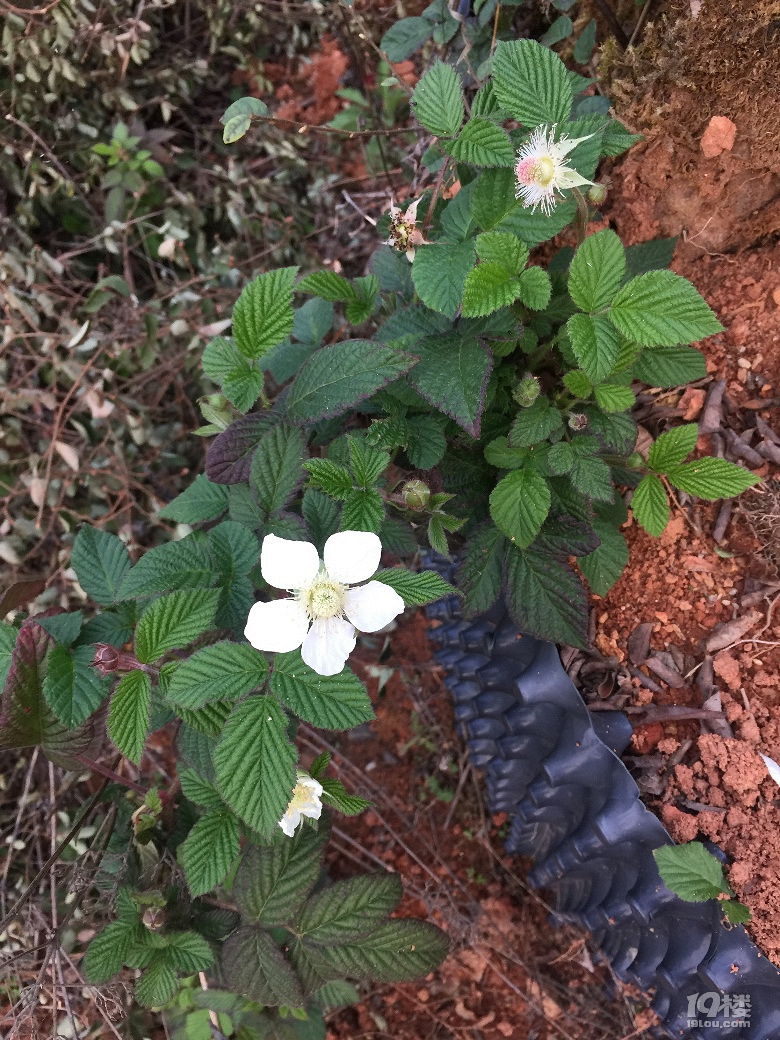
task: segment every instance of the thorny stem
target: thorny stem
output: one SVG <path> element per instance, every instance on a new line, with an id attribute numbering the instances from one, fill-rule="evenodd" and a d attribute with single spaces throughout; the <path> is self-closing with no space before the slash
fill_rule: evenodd
<path id="1" fill-rule="evenodd" d="M 333 134 L 351 139 L 370 137 L 395 136 L 402 134 L 408 134 L 412 132 L 409 127 L 401 128 L 374 128 L 363 130 L 350 130 L 322 125 L 312 125 L 289 119 L 272 116 L 261 116 L 253 115 L 251 120 L 278 126 L 282 128 L 294 128 L 298 134 L 311 133 L 322 133 Z"/>

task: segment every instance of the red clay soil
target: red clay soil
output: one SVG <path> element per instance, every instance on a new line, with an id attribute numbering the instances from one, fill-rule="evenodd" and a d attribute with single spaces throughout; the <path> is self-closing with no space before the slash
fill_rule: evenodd
<path id="1" fill-rule="evenodd" d="M 421 611 L 403 619 L 389 637 L 364 637 L 353 663 L 369 688 L 378 718 L 371 724 L 339 739 L 333 765 L 349 788 L 373 800 L 374 808 L 359 818 L 335 821 L 331 869 L 337 875 L 380 867 L 401 873 L 407 894 L 398 913 L 426 918 L 445 928 L 452 941 L 452 952 L 439 970 L 420 982 L 376 988 L 358 1007 L 344 1010 L 329 1023 L 329 1040 L 369 1037 L 403 1040 L 461 1037 L 476 1040 L 557 1040 L 601 1040 L 641 1036 L 655 1018 L 632 993 L 612 979 L 606 966 L 592 963 L 583 935 L 572 929 L 551 929 L 546 903 L 522 881 L 528 863 L 501 853 L 506 815 L 487 816 L 482 803 L 482 783 L 469 766 L 462 742 L 455 736 L 450 697 L 443 685 L 441 668 L 434 662 Z M 306 734 L 312 756 L 324 747 L 320 733 Z"/>
<path id="2" fill-rule="evenodd" d="M 711 537 L 719 506 L 700 503 L 674 509 L 669 529 L 657 541 L 629 522 L 626 531 L 632 554 L 628 570 L 603 602 L 597 602 L 597 649 L 622 663 L 628 659 L 628 638 L 640 623 L 653 623 L 651 649 L 674 652 L 689 666 L 683 686 L 674 690 L 645 668 L 662 692 L 637 689 L 636 703 L 702 705 L 702 695 L 693 685 L 697 668 L 712 665 L 715 691 L 722 690 L 722 705 L 734 737 L 703 732 L 700 722 L 654 722 L 635 731 L 635 751 L 675 757 L 658 810 L 676 840 L 710 839 L 718 842 L 733 860 L 729 873 L 732 886 L 754 914 L 749 929 L 768 955 L 780 964 L 780 793 L 757 752 L 780 761 L 780 590 L 777 564 L 780 540 L 778 467 L 767 462 L 755 470 L 767 483 L 742 498 L 719 545 Z M 726 408 L 731 421 L 749 429 L 758 417 L 780 433 L 780 245 L 776 242 L 735 254 L 694 255 L 692 247 L 679 247 L 672 268 L 692 281 L 714 309 L 726 331 L 701 344 L 711 377 L 726 380 Z M 603 214 L 628 245 L 682 229 L 659 226 L 654 200 L 659 173 L 656 159 L 634 153 L 613 173 L 613 189 Z M 661 395 L 658 404 L 670 406 L 672 422 L 697 420 L 707 387 Z M 745 618 L 751 619 L 743 633 L 707 656 L 704 643 L 718 625 Z M 699 449 L 710 453 L 717 447 L 710 436 L 700 438 Z M 680 761 L 679 744 L 687 738 L 693 742 Z M 767 514 L 760 524 L 755 521 L 760 510 Z"/>

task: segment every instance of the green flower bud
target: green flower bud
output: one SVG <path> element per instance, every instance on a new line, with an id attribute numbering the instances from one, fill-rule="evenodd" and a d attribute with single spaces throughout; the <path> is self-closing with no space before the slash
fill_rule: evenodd
<path id="1" fill-rule="evenodd" d="M 402 489 L 402 496 L 407 507 L 412 510 L 417 511 L 421 511 L 427 508 L 430 500 L 430 490 L 427 484 L 423 481 L 419 479 L 413 479 L 405 483 Z"/>
<path id="2" fill-rule="evenodd" d="M 587 193 L 587 199 L 595 205 L 599 205 L 603 203 L 607 195 L 607 187 L 603 184 L 596 183 L 590 187 Z"/>
<path id="3" fill-rule="evenodd" d="M 628 457 L 626 465 L 630 469 L 638 469 L 645 465 L 645 460 L 641 453 L 635 451 Z"/>
<path id="4" fill-rule="evenodd" d="M 513 395 L 514 399 L 521 407 L 526 408 L 531 406 L 539 396 L 541 392 L 539 381 L 536 377 L 528 376 L 521 380 L 514 390 Z"/>
<path id="5" fill-rule="evenodd" d="M 164 927 L 167 917 L 167 913 L 165 907 L 149 906 L 143 911 L 142 920 L 143 925 L 149 930 L 153 932 L 159 931 Z"/>

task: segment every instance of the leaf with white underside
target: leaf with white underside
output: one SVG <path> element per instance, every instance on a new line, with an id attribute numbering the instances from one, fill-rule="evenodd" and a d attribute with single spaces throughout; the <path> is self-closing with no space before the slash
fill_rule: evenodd
<path id="1" fill-rule="evenodd" d="M 350 729 L 374 718 L 374 712 L 365 687 L 348 668 L 333 676 L 321 676 L 302 661 L 300 650 L 275 655 L 274 668 L 269 682 L 271 690 L 292 712 L 311 724 L 324 729 L 341 730 Z"/>
<path id="2" fill-rule="evenodd" d="M 218 790 L 231 809 L 254 830 L 265 837 L 270 835 L 286 810 L 295 782 L 296 749 L 289 743 L 286 733 L 286 717 L 275 700 L 267 695 L 251 698 L 236 707 L 226 722 L 214 754 Z"/>

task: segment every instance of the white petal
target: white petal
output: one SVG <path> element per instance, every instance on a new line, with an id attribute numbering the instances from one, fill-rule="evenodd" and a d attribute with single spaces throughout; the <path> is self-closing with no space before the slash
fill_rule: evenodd
<path id="1" fill-rule="evenodd" d="M 329 576 L 339 582 L 346 584 L 354 584 L 370 578 L 376 571 L 379 565 L 381 553 L 381 541 L 377 535 L 369 532 L 345 531 L 330 536 L 324 545 L 324 563 Z"/>
<path id="2" fill-rule="evenodd" d="M 551 153 L 559 158 L 563 158 L 571 152 L 576 147 L 583 142 L 595 135 L 591 134 L 583 137 L 572 139 L 564 136 L 560 141 L 551 143 L 550 148 Z"/>
<path id="3" fill-rule="evenodd" d="M 582 177 L 574 170 L 564 166 L 556 178 L 556 188 L 563 189 L 584 185 L 590 185 L 592 182 Z"/>
<path id="4" fill-rule="evenodd" d="M 245 637 L 255 649 L 282 653 L 291 651 L 301 646 L 309 628 L 309 621 L 305 611 L 293 598 L 273 601 L 255 603 L 249 613 L 244 632 Z"/>
<path id="5" fill-rule="evenodd" d="M 769 757 L 759 752 L 760 757 L 762 758 L 772 779 L 780 786 L 780 767 L 776 761 Z"/>
<path id="6" fill-rule="evenodd" d="M 359 632 L 376 632 L 383 628 L 403 611 L 405 605 L 402 598 L 394 589 L 380 581 L 372 581 L 365 585 L 348 590 L 345 595 L 344 610 L 348 618 Z"/>
<path id="7" fill-rule="evenodd" d="M 301 813 L 297 808 L 292 810 L 287 810 L 282 818 L 279 822 L 279 825 L 285 834 L 290 837 L 293 837 L 296 829 L 301 820 Z"/>
<path id="8" fill-rule="evenodd" d="M 324 789 L 321 783 L 309 775 L 303 772 L 299 772 L 297 776 L 297 785 L 307 788 L 311 792 L 309 796 L 310 799 L 318 800 L 322 794 Z"/>
<path id="9" fill-rule="evenodd" d="M 308 542 L 284 539 L 269 533 L 264 539 L 261 551 L 261 572 L 265 581 L 274 588 L 289 590 L 296 590 L 311 584 L 319 570 L 319 557 L 316 547 Z"/>
<path id="10" fill-rule="evenodd" d="M 355 628 L 348 622 L 339 618 L 316 619 L 304 641 L 301 652 L 304 662 L 321 675 L 334 675 L 339 673 L 343 668 L 349 655 L 356 645 Z"/>

